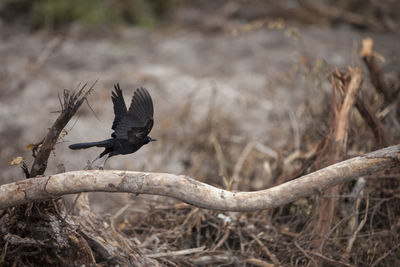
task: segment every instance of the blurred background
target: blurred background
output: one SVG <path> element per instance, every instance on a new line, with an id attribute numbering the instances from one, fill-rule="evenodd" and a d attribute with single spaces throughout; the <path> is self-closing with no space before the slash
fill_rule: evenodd
<path id="1" fill-rule="evenodd" d="M 98 148 L 78 151 L 68 150 L 68 144 L 106 139 L 110 137 L 113 112 L 110 94 L 114 83 L 119 82 L 128 104 L 136 86 L 145 86 L 152 96 L 155 108 L 155 125 L 150 135 L 159 140 L 130 155 L 113 157 L 107 162 L 106 169 L 117 169 L 185 174 L 218 187 L 227 188 L 231 177 L 235 176 L 239 181 L 238 190 L 257 190 L 267 188 L 276 183 L 276 177 L 283 172 L 277 168 L 279 160 L 295 153 L 305 153 L 313 149 L 320 139 L 328 133 L 332 88 L 326 77 L 333 71 L 348 66 L 364 66 L 359 56 L 361 40 L 371 36 L 380 55 L 383 72 L 390 79 L 398 78 L 400 55 L 399 50 L 400 2 L 395 0 L 372 1 L 342 0 L 308 1 L 277 1 L 245 0 L 240 1 L 158 0 L 85 0 L 2 0 L 0 6 L 0 182 L 4 183 L 25 178 L 19 165 L 9 165 L 14 157 L 22 156 L 29 166 L 33 161 L 29 145 L 37 143 L 43 138 L 60 110 L 58 95 L 62 95 L 64 89 L 73 90 L 86 83 L 91 84 L 97 80 L 94 91 L 89 98 L 90 107 L 85 103 L 69 124 L 51 156 L 46 174 L 84 169 L 87 161 L 95 158 L 102 150 Z M 165 198 L 145 196 L 133 197 L 127 194 L 103 194 L 91 196 L 96 210 L 100 212 L 111 212 L 128 201 L 139 203 L 164 203 Z M 366 152 L 375 148 L 372 142 L 365 141 L 354 154 Z M 365 74 L 363 90 L 373 90 Z M 298 162 L 293 162 L 292 169 L 300 166 Z"/>
<path id="2" fill-rule="evenodd" d="M 250 177 L 241 183 L 242 190 L 259 190 L 269 185 L 272 173 L 264 163 L 273 164 L 277 153 L 289 154 L 295 151 L 309 151 L 327 128 L 327 120 L 317 121 L 314 116 L 328 115 L 320 111 L 330 104 L 324 99 L 331 94 L 331 86 L 326 77 L 334 69 L 354 65 L 362 65 L 358 53 L 362 38 L 371 36 L 385 61 L 384 70 L 387 75 L 397 76 L 399 57 L 399 31 L 400 9 L 398 1 L 290 1 L 215 1 L 211 2 L 175 0 L 161 1 L 93 0 L 87 1 L 7 0 L 0 3 L 0 55 L 2 62 L 0 69 L 0 146 L 0 181 L 4 183 L 24 177 L 19 166 L 8 166 L 13 157 L 22 156 L 28 164 L 33 162 L 29 145 L 39 142 L 55 119 L 60 108 L 58 97 L 64 89 L 73 90 L 83 84 L 98 81 L 88 101 L 94 112 L 85 104 L 66 129 L 65 135 L 56 147 L 49 163 L 47 174 L 55 173 L 58 167 L 67 171 L 84 169 L 88 159 L 94 159 L 102 150 L 97 148 L 77 151 L 67 149 L 70 143 L 105 139 L 110 136 L 113 114 L 110 96 L 113 84 L 119 82 L 124 90 L 125 99 L 128 103 L 136 86 L 145 86 L 152 95 L 155 107 L 155 125 L 150 135 L 159 140 L 132 155 L 115 157 L 109 160 L 107 168 L 185 174 L 215 185 L 224 186 L 244 148 L 250 144 L 258 148 L 248 161 L 253 167 L 243 170 L 243 176 Z M 301 140 L 305 132 L 316 140 Z"/>
<path id="3" fill-rule="evenodd" d="M 94 113 L 85 105 L 66 130 L 66 134 L 57 146 L 49 164 L 48 173 L 54 173 L 58 164 L 64 164 L 67 171 L 85 168 L 86 160 L 95 158 L 102 149 L 72 151 L 66 147 L 72 143 L 109 138 L 113 116 L 110 96 L 113 84 L 119 82 L 124 90 L 125 99 L 128 103 L 136 86 L 146 86 L 153 97 L 155 108 L 155 125 L 151 134 L 160 141 L 143 148 L 133 155 L 111 158 L 107 168 L 168 172 L 191 175 L 200 179 L 213 179 L 207 182 L 218 184 L 222 183 L 215 147 L 216 140 L 223 153 L 224 167 L 229 173 L 243 148 L 252 142 L 288 153 L 301 149 L 307 152 L 307 143 L 300 140 L 305 131 L 312 131 L 316 135 L 323 135 L 325 125 L 310 125 L 302 121 L 318 111 L 325 94 L 330 94 L 331 87 L 326 78 L 333 69 L 361 63 L 358 54 L 361 38 L 372 36 L 385 61 L 384 68 L 386 75 L 397 75 L 400 9 L 398 1 L 285 1 L 195 1 L 173 0 L 161 1 L 119 0 L 61 1 L 41 0 L 28 1 L 5 0 L 0 3 L 0 55 L 2 62 L 0 69 L 0 145 L 1 183 L 22 178 L 20 167 L 7 165 L 13 157 L 22 156 L 29 164 L 33 160 L 27 146 L 40 141 L 56 117 L 56 111 L 60 109 L 58 96 L 65 89 L 73 90 L 81 84 L 98 81 L 89 102 Z M 266 186 L 261 180 L 247 185 L 249 189 L 259 189 Z"/>

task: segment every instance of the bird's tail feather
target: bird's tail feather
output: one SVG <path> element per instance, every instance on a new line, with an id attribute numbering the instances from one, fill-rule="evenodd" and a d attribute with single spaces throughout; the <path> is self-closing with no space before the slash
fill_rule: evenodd
<path id="1" fill-rule="evenodd" d="M 95 142 L 79 143 L 70 145 L 69 148 L 74 150 L 79 149 L 84 149 L 92 147 L 107 147 L 111 145 L 112 143 L 112 139 L 107 139 L 107 140 Z"/>

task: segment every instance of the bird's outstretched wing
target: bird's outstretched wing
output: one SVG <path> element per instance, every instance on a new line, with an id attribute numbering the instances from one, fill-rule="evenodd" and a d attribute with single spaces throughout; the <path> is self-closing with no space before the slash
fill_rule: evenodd
<path id="1" fill-rule="evenodd" d="M 153 126 L 154 121 L 153 118 L 153 104 L 151 96 L 145 88 L 141 87 L 136 90 L 132 98 L 131 104 L 126 116 L 118 123 L 115 130 L 115 134 L 117 138 L 122 139 L 126 139 L 130 141 L 128 142 L 135 143 L 137 139 L 142 139 L 147 136 L 150 132 Z"/>
<path id="2" fill-rule="evenodd" d="M 112 96 L 111 96 L 113 104 L 115 117 L 113 122 L 112 129 L 115 130 L 122 119 L 127 116 L 127 109 L 122 92 L 118 83 L 114 85 L 114 87 L 115 91 L 112 92 Z"/>

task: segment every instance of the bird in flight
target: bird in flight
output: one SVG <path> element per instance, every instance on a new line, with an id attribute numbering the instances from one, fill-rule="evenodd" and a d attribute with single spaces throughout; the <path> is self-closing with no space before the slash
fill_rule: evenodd
<path id="1" fill-rule="evenodd" d="M 102 170 L 109 157 L 122 154 L 122 155 L 134 153 L 144 145 L 157 140 L 148 136 L 154 124 L 153 113 L 153 104 L 152 99 L 148 91 L 144 87 L 136 88 L 128 111 L 127 109 L 122 92 L 118 83 L 114 85 L 114 90 L 111 97 L 113 104 L 115 117 L 112 126 L 113 132 L 110 139 L 96 142 L 79 143 L 70 145 L 69 148 L 74 150 L 81 149 L 86 149 L 92 147 L 104 147 L 105 149 L 102 153 L 91 162 L 91 164 L 106 155 L 107 155 L 103 163 L 99 166 Z"/>

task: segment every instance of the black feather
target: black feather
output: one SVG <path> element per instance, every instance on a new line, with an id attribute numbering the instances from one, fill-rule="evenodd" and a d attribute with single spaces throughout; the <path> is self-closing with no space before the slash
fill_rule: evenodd
<path id="1" fill-rule="evenodd" d="M 74 144 L 69 146 L 72 149 L 83 149 L 95 146 L 100 147 L 104 147 L 105 149 L 96 159 L 100 158 L 107 154 L 109 155 L 104 162 L 103 166 L 108 158 L 116 155 L 133 153 L 139 149 L 144 145 L 156 140 L 149 137 L 148 135 L 152 129 L 154 122 L 153 115 L 154 111 L 152 99 L 148 91 L 143 87 L 136 89 L 132 98 L 129 110 L 127 109 L 121 89 L 118 83 L 114 85 L 111 97 L 113 104 L 115 117 L 112 126 L 113 131 L 112 138 L 103 141 L 95 142 Z"/>
<path id="2" fill-rule="evenodd" d="M 122 91 L 118 83 L 114 86 L 115 91 L 112 92 L 112 96 L 111 96 L 113 104 L 114 111 L 115 117 L 113 122 L 112 129 L 115 130 L 120 121 L 127 115 L 127 110 L 123 95 L 122 96 Z"/>
<path id="3" fill-rule="evenodd" d="M 140 139 L 146 137 L 150 132 L 154 123 L 153 118 L 153 103 L 150 95 L 146 89 L 141 87 L 135 91 L 131 101 L 131 104 L 127 113 L 127 114 L 118 124 L 115 130 L 115 134 L 116 138 L 126 139 L 130 142 L 136 142 L 136 139 Z"/>

